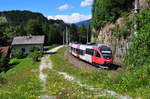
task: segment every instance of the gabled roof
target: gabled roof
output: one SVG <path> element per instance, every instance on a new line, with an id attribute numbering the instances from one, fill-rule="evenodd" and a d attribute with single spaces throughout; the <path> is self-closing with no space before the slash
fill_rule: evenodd
<path id="1" fill-rule="evenodd" d="M 6 56 L 8 55 L 9 51 L 9 46 L 4 46 L 6 47 L 0 47 L 0 53 L 1 51 L 3 55 Z"/>
<path id="2" fill-rule="evenodd" d="M 41 36 L 19 36 L 14 38 L 12 44 L 13 45 L 25 45 L 38 44 L 44 44 L 44 40 L 45 36 L 43 35 Z"/>

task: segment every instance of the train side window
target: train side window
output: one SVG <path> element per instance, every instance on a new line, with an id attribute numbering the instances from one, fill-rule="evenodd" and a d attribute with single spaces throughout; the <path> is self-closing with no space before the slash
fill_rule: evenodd
<path id="1" fill-rule="evenodd" d="M 90 51 L 90 55 L 94 56 L 92 55 L 94 55 L 94 50 L 92 48 Z"/>
<path id="2" fill-rule="evenodd" d="M 91 53 L 92 57 L 94 54 L 94 50 L 92 48 Z"/>
<path id="3" fill-rule="evenodd" d="M 91 55 L 93 56 L 94 54 L 94 50 L 92 49 L 86 49 L 86 54 Z"/>
<path id="4" fill-rule="evenodd" d="M 89 49 L 86 49 L 86 54 L 89 54 Z"/>

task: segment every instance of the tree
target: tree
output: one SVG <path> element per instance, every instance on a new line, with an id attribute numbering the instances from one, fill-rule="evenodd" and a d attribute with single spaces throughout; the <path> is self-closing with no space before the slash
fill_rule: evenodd
<path id="1" fill-rule="evenodd" d="M 39 35 L 43 34 L 42 28 L 42 24 L 37 20 L 32 20 L 32 19 L 28 21 L 27 24 L 27 31 L 28 33 L 26 34 Z"/>
<path id="2" fill-rule="evenodd" d="M 104 26 L 106 23 L 113 22 L 125 12 L 130 11 L 132 8 L 132 2 L 135 0 L 94 0 L 92 11 L 92 27 L 96 29 L 97 30 Z"/>
<path id="3" fill-rule="evenodd" d="M 73 42 L 78 42 L 79 41 L 79 37 L 78 28 L 75 24 L 71 24 L 69 28 L 70 40 Z"/>
<path id="4" fill-rule="evenodd" d="M 8 63 L 8 59 L 4 56 L 3 55 L 0 49 L 0 72 L 3 70 L 7 68 L 7 66 L 6 66 Z"/>
<path id="5" fill-rule="evenodd" d="M 87 30 L 85 26 L 83 24 L 81 27 L 80 26 L 78 30 L 79 34 L 79 42 L 84 43 L 86 43 L 87 39 Z"/>

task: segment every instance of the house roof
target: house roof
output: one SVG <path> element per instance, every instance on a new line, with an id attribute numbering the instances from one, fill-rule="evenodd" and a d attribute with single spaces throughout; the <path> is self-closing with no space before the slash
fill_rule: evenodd
<path id="1" fill-rule="evenodd" d="M 6 56 L 8 55 L 9 51 L 9 46 L 4 46 L 6 47 L 0 47 L 0 53 L 1 51 L 3 55 Z"/>
<path id="2" fill-rule="evenodd" d="M 43 36 L 19 36 L 14 38 L 12 44 L 13 45 L 25 45 L 38 44 L 44 44 L 44 40 L 45 36 L 41 35 Z"/>

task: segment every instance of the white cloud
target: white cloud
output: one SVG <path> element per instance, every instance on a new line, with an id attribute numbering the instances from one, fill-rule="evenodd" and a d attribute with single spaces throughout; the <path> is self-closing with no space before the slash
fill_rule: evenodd
<path id="1" fill-rule="evenodd" d="M 94 0 L 85 0 L 81 2 L 80 6 L 83 7 L 87 6 L 92 5 Z"/>
<path id="2" fill-rule="evenodd" d="M 74 23 L 86 20 L 91 19 L 91 15 L 85 15 L 78 13 L 74 13 L 70 15 L 60 15 L 52 16 L 48 16 L 48 19 L 52 19 L 57 20 L 57 19 L 62 20 L 66 23 Z"/>
<path id="3" fill-rule="evenodd" d="M 56 8 L 61 11 L 73 8 L 73 7 L 67 4 L 63 4 L 65 5 L 61 5 L 60 7 Z"/>

